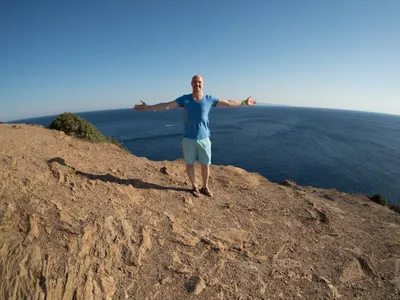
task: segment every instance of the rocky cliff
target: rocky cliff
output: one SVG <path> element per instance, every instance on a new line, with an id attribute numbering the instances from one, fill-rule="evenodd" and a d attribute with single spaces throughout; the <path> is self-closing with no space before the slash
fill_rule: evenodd
<path id="1" fill-rule="evenodd" d="M 352 195 L 333 190 L 304 187 L 288 182 L 283 185 L 272 183 L 262 176 L 230 166 L 212 166 L 211 185 L 215 197 L 194 197 L 190 194 L 183 161 L 155 162 L 131 155 L 112 144 L 95 144 L 76 139 L 59 132 L 35 126 L 2 124 L 0 128 L 0 299 L 270 299 L 400 299 L 400 215 L 371 201 L 365 195 Z"/>

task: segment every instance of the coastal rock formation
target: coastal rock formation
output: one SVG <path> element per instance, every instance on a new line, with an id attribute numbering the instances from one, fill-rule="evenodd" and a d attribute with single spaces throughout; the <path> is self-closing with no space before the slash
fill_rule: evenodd
<path id="1" fill-rule="evenodd" d="M 278 299 L 400 299 L 400 215 L 369 200 L 367 196 L 347 194 L 339 191 L 299 186 L 292 182 L 273 183 L 259 175 L 231 166 L 211 166 L 211 186 L 215 196 L 195 198 L 191 195 L 182 160 L 155 162 L 132 155 L 112 144 L 95 144 L 77 139 L 60 132 L 36 126 L 1 124 L 0 129 L 0 299 Z"/>

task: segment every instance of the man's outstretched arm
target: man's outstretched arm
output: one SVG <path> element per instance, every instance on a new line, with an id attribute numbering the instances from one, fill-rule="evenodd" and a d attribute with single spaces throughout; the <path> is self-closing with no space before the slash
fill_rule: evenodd
<path id="1" fill-rule="evenodd" d="M 165 103 L 161 103 L 153 105 L 148 105 L 144 102 L 141 99 L 141 104 L 135 105 L 134 108 L 135 111 L 162 111 L 179 107 L 179 104 L 175 101 L 173 101 Z"/>
<path id="2" fill-rule="evenodd" d="M 218 101 L 217 106 L 226 107 L 230 107 L 247 106 L 252 106 L 256 105 L 256 100 L 251 98 L 251 96 L 250 96 L 245 100 L 220 100 Z"/>

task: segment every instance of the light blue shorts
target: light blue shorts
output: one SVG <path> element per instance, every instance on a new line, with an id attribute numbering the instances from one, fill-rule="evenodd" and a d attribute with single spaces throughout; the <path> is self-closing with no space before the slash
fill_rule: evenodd
<path id="1" fill-rule="evenodd" d="M 211 165 L 211 142 L 209 138 L 202 139 L 198 140 L 194 139 L 183 138 L 182 145 L 184 157 L 185 164 L 194 164 L 196 160 L 197 154 L 199 159 L 200 164 L 205 165 Z"/>

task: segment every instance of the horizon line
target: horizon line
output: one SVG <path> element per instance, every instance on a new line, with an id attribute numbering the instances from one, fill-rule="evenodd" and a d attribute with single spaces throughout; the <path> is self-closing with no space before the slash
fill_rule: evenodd
<path id="1" fill-rule="evenodd" d="M 263 102 L 259 102 L 253 107 L 262 106 L 272 106 L 292 108 L 297 108 L 320 109 L 332 110 L 347 111 L 351 111 L 355 112 L 370 113 L 387 115 L 396 116 L 400 116 L 400 114 L 396 113 L 379 112 L 353 109 L 339 108 L 318 107 L 314 106 L 301 106 L 295 105 L 279 104 L 267 103 Z M 0 122 L 7 124 L 12 124 L 12 122 L 18 122 L 26 120 L 58 116 L 64 113 L 82 114 L 86 113 L 97 112 L 110 111 L 123 110 L 134 109 L 130 108 L 124 107 L 126 108 L 121 108 L 99 109 L 92 110 L 76 111 L 66 111 L 59 113 L 28 117 L 13 119 L 8 121 L 4 121 L 0 120 Z"/>

